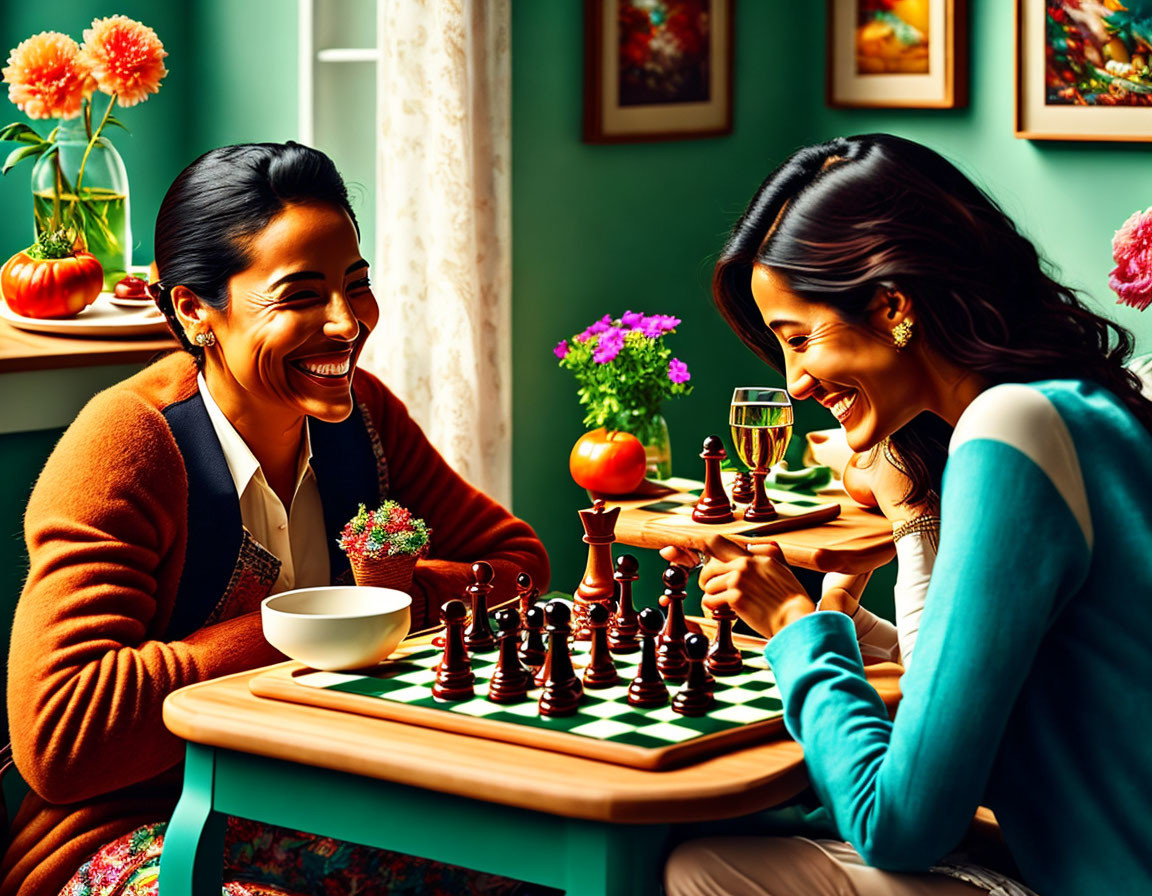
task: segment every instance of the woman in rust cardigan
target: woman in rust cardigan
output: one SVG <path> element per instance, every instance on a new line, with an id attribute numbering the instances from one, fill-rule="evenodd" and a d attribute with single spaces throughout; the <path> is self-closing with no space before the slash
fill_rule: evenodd
<path id="1" fill-rule="evenodd" d="M 379 315 L 343 182 L 326 155 L 291 143 L 225 147 L 202 156 L 176 179 L 156 220 L 157 298 L 183 348 L 93 399 L 60 440 L 37 483 L 25 515 L 30 572 L 16 612 L 8 678 L 8 705 L 14 759 L 32 791 L 14 820 L 12 841 L 0 869 L 0 896 L 93 893 L 112 879 L 127 881 L 149 848 L 158 856 L 162 830 L 179 793 L 183 745 L 161 722 L 164 696 L 185 685 L 283 660 L 262 636 L 258 605 L 269 592 L 349 580 L 348 563 L 333 541 L 358 504 L 392 498 L 427 520 L 432 530 L 431 553 L 416 567 L 412 625 L 433 623 L 442 600 L 461 594 L 475 559 L 490 561 L 505 597 L 522 569 L 546 586 L 548 558 L 531 528 L 459 477 L 429 443 L 399 400 L 355 362 Z M 343 873 L 399 875 L 405 861 L 376 853 L 351 857 Z M 238 882 L 232 892 L 281 892 Z"/>

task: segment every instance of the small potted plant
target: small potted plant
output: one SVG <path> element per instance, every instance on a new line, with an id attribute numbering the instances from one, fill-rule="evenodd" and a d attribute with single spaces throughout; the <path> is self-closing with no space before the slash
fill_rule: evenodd
<path id="1" fill-rule="evenodd" d="M 411 512 L 392 500 L 386 500 L 377 510 L 369 510 L 361 503 L 356 514 L 345 526 L 336 542 L 349 558 L 355 580 L 358 585 L 383 587 L 406 591 L 410 588 L 417 560 L 427 554 L 431 531 L 424 520 L 414 517 Z"/>

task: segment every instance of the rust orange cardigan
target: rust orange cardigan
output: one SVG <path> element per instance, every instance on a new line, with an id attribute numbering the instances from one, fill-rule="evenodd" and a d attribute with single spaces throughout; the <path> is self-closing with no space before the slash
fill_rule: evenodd
<path id="1" fill-rule="evenodd" d="M 145 823 L 169 818 L 178 795 L 184 743 L 164 729 L 160 712 L 165 695 L 185 685 L 283 660 L 262 637 L 258 606 L 277 576 L 277 561 L 241 528 L 236 494 L 198 393 L 191 357 L 179 352 L 93 398 L 56 446 L 35 486 L 24 521 L 31 568 L 13 623 L 7 698 L 14 759 L 32 791 L 13 820 L 13 839 L 0 867 L 0 896 L 54 896 L 93 851 Z M 489 560 L 496 572 L 496 599 L 510 597 L 517 573 L 525 569 L 542 588 L 548 583 L 548 559 L 532 529 L 454 473 L 409 416 L 403 404 L 372 376 L 358 371 L 353 386 L 359 409 L 344 424 L 312 424 L 314 461 L 325 517 L 334 581 L 347 576 L 347 563 L 331 540 L 359 501 L 371 504 L 387 495 L 427 520 L 432 530 L 431 554 L 417 566 L 413 596 L 413 627 L 433 621 L 441 601 L 462 594 L 475 559 Z"/>

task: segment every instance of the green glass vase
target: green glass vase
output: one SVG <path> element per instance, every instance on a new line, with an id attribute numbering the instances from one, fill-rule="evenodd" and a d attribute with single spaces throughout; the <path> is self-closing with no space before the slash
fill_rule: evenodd
<path id="1" fill-rule="evenodd" d="M 638 435 L 644 445 L 647 461 L 647 479 L 669 479 L 672 474 L 672 463 L 670 437 L 666 420 L 662 415 L 656 414 Z"/>
<path id="2" fill-rule="evenodd" d="M 62 125 L 57 136 L 58 152 L 47 152 L 39 158 L 32 172 L 33 205 L 36 234 L 71 224 L 82 233 L 88 250 L 100 261 L 104 269 L 105 289 L 110 289 L 127 274 L 131 264 L 131 244 L 129 185 L 123 160 L 111 142 L 101 135 L 84 159 L 89 140 L 81 122 L 70 125 Z"/>

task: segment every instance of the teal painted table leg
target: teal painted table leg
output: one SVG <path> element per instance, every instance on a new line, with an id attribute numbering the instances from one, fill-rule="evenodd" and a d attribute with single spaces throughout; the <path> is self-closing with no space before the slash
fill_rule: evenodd
<path id="1" fill-rule="evenodd" d="M 161 859 L 158 896 L 220 896 L 222 887 L 222 862 L 225 816 L 214 809 L 213 797 L 215 781 L 216 750 L 190 742 L 187 747 L 183 792 L 167 829 Z"/>

